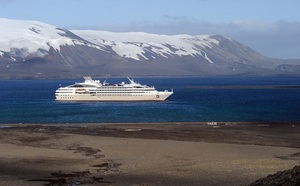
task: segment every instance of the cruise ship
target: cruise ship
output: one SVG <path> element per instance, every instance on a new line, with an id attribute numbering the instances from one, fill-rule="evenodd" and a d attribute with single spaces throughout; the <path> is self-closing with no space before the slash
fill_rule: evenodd
<path id="1" fill-rule="evenodd" d="M 56 90 L 55 95 L 57 101 L 162 101 L 166 100 L 169 96 L 173 94 L 173 90 L 169 91 L 168 90 L 160 91 L 156 90 L 153 86 L 142 85 L 127 77 L 129 81 L 129 83 L 122 82 L 118 84 L 110 84 L 105 81 L 102 83 L 98 80 L 94 80 L 90 76 L 84 77 L 84 82 L 78 83 L 73 84 L 65 87 L 61 87 Z"/>

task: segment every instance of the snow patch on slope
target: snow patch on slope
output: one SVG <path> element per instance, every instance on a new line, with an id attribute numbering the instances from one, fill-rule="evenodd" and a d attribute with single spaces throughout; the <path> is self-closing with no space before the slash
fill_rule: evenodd
<path id="1" fill-rule="evenodd" d="M 52 46 L 56 51 L 60 52 L 60 46 L 67 45 L 75 45 L 72 39 L 65 36 L 65 31 L 58 29 L 54 26 L 40 22 L 36 21 L 13 20 L 0 18 L 0 28 L 1 26 L 0 33 L 1 37 L 0 38 L 0 51 L 4 52 L 9 52 L 12 54 L 17 51 L 18 58 L 19 56 L 25 57 L 33 53 L 38 56 L 42 57 L 46 55 Z"/>
<path id="2" fill-rule="evenodd" d="M 159 56 L 166 58 L 176 55 L 179 56 L 187 56 L 189 55 L 196 56 L 200 55 L 204 58 L 210 63 L 213 63 L 202 49 L 211 48 L 215 45 L 219 45 L 218 40 L 212 38 L 208 35 L 200 35 L 196 36 L 186 35 L 161 35 L 138 32 L 119 33 L 113 32 L 102 31 L 86 30 L 72 30 L 72 32 L 76 34 L 94 44 L 102 46 L 111 46 L 114 51 L 120 56 L 137 60 L 150 60 L 145 55 L 146 53 L 150 53 L 152 57 Z M 205 55 L 201 54 L 204 52 Z"/>

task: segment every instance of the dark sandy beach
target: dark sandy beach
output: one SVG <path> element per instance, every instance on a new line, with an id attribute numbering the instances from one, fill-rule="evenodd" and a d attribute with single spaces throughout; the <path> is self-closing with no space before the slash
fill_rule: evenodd
<path id="1" fill-rule="evenodd" d="M 70 124 L 48 125 L 2 124 L 0 131 L 0 185 L 144 185 L 247 185 L 258 179 L 274 173 L 292 168 L 300 163 L 300 123 L 227 123 L 172 123 L 98 124 Z"/>

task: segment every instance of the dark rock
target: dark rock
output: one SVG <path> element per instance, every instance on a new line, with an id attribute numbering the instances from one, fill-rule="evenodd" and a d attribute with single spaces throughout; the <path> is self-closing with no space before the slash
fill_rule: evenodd
<path id="1" fill-rule="evenodd" d="M 300 184 L 300 165 L 298 165 L 291 169 L 283 171 L 278 171 L 277 173 L 270 175 L 267 176 L 267 177 L 257 180 L 249 185 L 250 186 L 272 185 L 273 186 L 299 186 Z"/>

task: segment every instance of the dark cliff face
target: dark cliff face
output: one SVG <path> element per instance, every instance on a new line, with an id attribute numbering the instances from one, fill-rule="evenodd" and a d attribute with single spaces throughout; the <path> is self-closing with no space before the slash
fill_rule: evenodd
<path id="1" fill-rule="evenodd" d="M 178 43 L 174 42 L 173 36 L 167 37 L 168 39 L 157 42 L 157 40 L 165 37 L 159 35 L 149 34 L 145 33 L 145 37 L 153 36 L 153 40 L 145 39 L 149 42 L 144 41 L 141 35 L 139 35 L 141 41 L 130 41 L 118 42 L 101 39 L 100 45 L 99 42 L 100 35 L 95 38 L 85 38 L 74 33 L 68 30 L 50 27 L 56 36 L 54 40 L 50 38 L 46 45 L 50 49 L 38 48 L 38 42 L 31 38 L 26 38 L 26 35 L 17 36 L 25 39 L 37 45 L 37 50 L 33 52 L 28 49 L 28 42 L 22 46 L 21 40 L 18 44 L 19 48 L 11 47 L 9 51 L 0 50 L 0 78 L 5 79 L 28 78 L 65 78 L 80 77 L 84 75 L 99 76 L 191 76 L 228 75 L 300 75 L 300 60 L 287 60 L 273 59 L 262 55 L 248 47 L 238 42 L 219 35 L 202 37 L 185 35 L 178 39 L 179 36 L 174 37 Z M 41 32 L 52 32 L 48 30 L 33 30 L 32 34 L 38 35 L 37 38 L 44 37 Z M 46 25 L 38 29 L 49 29 Z M 48 37 L 43 39 L 47 41 Z M 189 54 L 189 50 L 193 50 Z"/>

